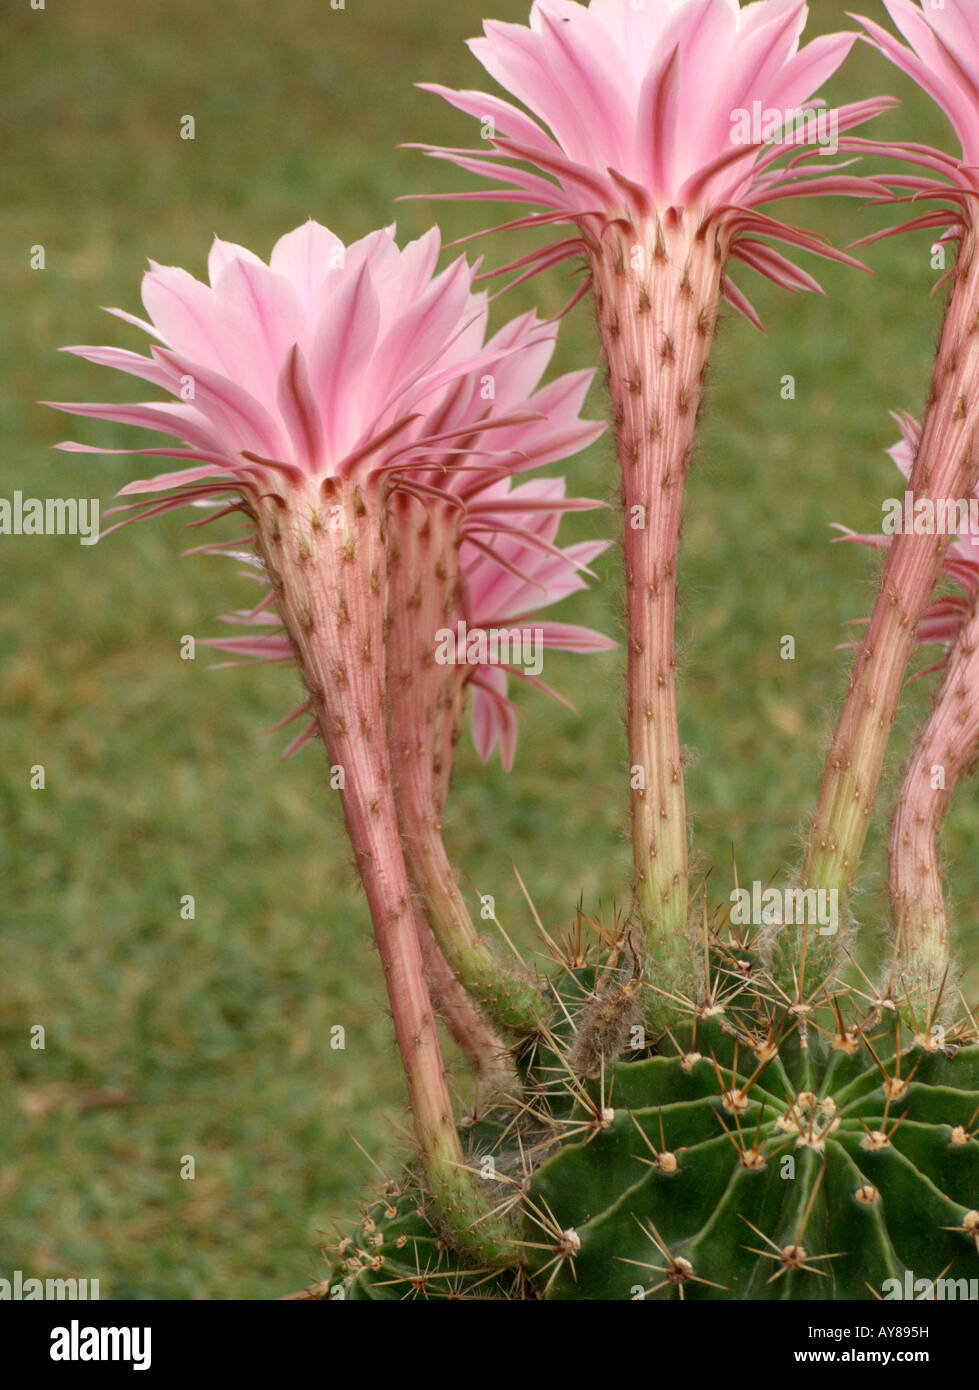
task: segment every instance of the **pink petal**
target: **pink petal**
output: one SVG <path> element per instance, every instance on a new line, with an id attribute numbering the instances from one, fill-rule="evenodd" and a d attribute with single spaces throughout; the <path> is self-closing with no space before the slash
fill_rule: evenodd
<path id="1" fill-rule="evenodd" d="M 402 251 L 394 273 L 384 274 L 381 269 L 372 267 L 372 278 L 376 293 L 384 302 L 386 312 L 392 320 L 400 316 L 424 291 L 429 284 L 435 271 L 441 248 L 441 234 L 437 225 L 415 240 L 406 244 Z"/>
<path id="2" fill-rule="evenodd" d="M 293 456 L 298 463 L 312 472 L 317 468 L 322 458 L 324 443 L 322 419 L 310 385 L 306 362 L 296 345 L 287 357 L 280 376 L 278 391 L 279 406 L 293 445 Z"/>
<path id="3" fill-rule="evenodd" d="M 588 139 L 592 161 L 598 166 L 624 167 L 630 159 L 633 143 L 635 93 L 622 64 L 621 54 L 603 26 L 578 5 L 562 5 L 561 0 L 547 0 L 546 4 L 538 3 L 532 12 L 531 23 L 540 20 L 541 41 L 548 66 L 565 92 L 575 100 L 580 111 L 588 111 L 588 121 L 579 120 L 579 132 Z"/>
<path id="4" fill-rule="evenodd" d="M 342 241 L 330 231 L 311 219 L 303 225 L 280 238 L 273 249 L 269 263 L 269 268 L 292 284 L 306 310 L 310 312 L 325 282 L 343 271 L 345 251 Z"/>
<path id="5" fill-rule="evenodd" d="M 130 424 L 160 432 L 183 440 L 192 446 L 212 452 L 220 452 L 221 441 L 208 423 L 190 406 L 167 403 L 123 404 L 94 404 L 43 402 L 41 403 L 71 414 L 102 419 L 117 423 Z"/>
<path id="6" fill-rule="evenodd" d="M 538 148 L 542 151 L 560 155 L 560 150 L 540 126 L 517 107 L 494 96 L 471 90 L 456 91 L 438 84 L 428 83 L 417 83 L 418 88 L 438 95 L 461 111 L 474 117 L 482 123 L 488 118 L 492 120 L 496 128 L 505 135 L 519 140 L 525 145 Z"/>
<path id="7" fill-rule="evenodd" d="M 172 369 L 159 361 L 126 350 L 110 347 L 75 346 L 60 349 L 95 364 L 107 366 L 150 382 L 175 394 L 179 383 Z"/>
<path id="8" fill-rule="evenodd" d="M 612 650 L 619 644 L 600 633 L 584 627 L 551 622 L 534 622 L 534 629 L 541 633 L 544 645 L 551 649 L 582 653 L 591 653 Z"/>
<path id="9" fill-rule="evenodd" d="M 848 55 L 857 37 L 856 33 L 840 33 L 817 37 L 786 63 L 768 100 L 770 105 L 778 109 L 792 110 L 809 100 L 839 68 Z"/>
<path id="10" fill-rule="evenodd" d="M 857 17 L 876 46 L 900 69 L 910 76 L 935 102 L 947 115 L 957 134 L 964 151 L 971 148 L 976 114 L 956 82 L 947 80 L 947 71 L 936 57 L 934 67 L 897 41 L 885 29 L 868 19 Z"/>
<path id="11" fill-rule="evenodd" d="M 674 159 L 680 113 L 681 83 L 679 47 L 675 46 L 658 66 L 651 69 L 643 84 L 637 118 L 640 153 L 639 175 L 657 200 L 668 202 L 674 176 Z"/>
<path id="12" fill-rule="evenodd" d="M 129 483 L 119 489 L 117 496 L 138 495 L 163 491 L 173 488 L 182 488 L 205 479 L 227 478 L 230 482 L 234 483 L 234 475 L 227 470 L 213 465 L 199 467 L 161 474 Z"/>
<path id="13" fill-rule="evenodd" d="M 210 284 L 214 287 L 219 277 L 234 260 L 239 259 L 252 264 L 261 265 L 262 263 L 259 257 L 243 246 L 215 237 L 208 258 L 208 272 Z"/>
<path id="14" fill-rule="evenodd" d="M 468 46 L 474 55 L 503 88 L 511 92 L 553 132 L 559 144 L 572 160 L 589 163 L 593 144 L 580 118 L 581 107 L 575 90 L 567 90 L 554 76 L 539 36 L 519 25 L 488 21 L 484 25 L 485 38 L 470 40 Z"/>
<path id="15" fill-rule="evenodd" d="M 347 276 L 331 299 L 315 333 L 310 362 L 310 379 L 312 394 L 319 404 L 326 447 L 332 458 L 339 460 L 359 436 L 362 425 L 360 417 L 362 394 L 367 388 L 381 390 L 372 371 L 369 382 L 365 380 L 365 371 L 373 353 L 380 320 L 380 306 L 366 261 L 357 274 Z"/>
<path id="16" fill-rule="evenodd" d="M 216 370 L 228 373 L 229 360 L 216 317 L 213 291 L 180 268 L 157 266 L 151 262 L 151 269 L 144 277 L 142 287 L 143 303 L 155 326 L 169 346 Z"/>
<path id="17" fill-rule="evenodd" d="M 506 771 L 511 771 L 517 738 L 516 716 L 506 696 L 507 686 L 506 673 L 497 667 L 480 667 L 471 682 L 472 698 L 471 733 L 477 752 L 484 763 L 488 761 L 496 744 L 500 745 L 502 763 Z"/>
<path id="18" fill-rule="evenodd" d="M 979 62 L 979 11 L 966 0 L 961 3 L 951 0 L 944 8 L 928 8 L 928 19 L 932 27 L 957 54 L 964 63 L 968 61 L 970 67 L 975 68 Z"/>
<path id="19" fill-rule="evenodd" d="M 297 293 L 289 281 L 260 262 L 239 260 L 231 261 L 220 275 L 214 288 L 215 316 L 221 332 L 227 358 L 235 366 L 231 376 L 270 411 L 276 407 L 278 377 L 286 356 L 295 343 L 304 344 L 307 336 L 305 314 Z"/>
<path id="20" fill-rule="evenodd" d="M 106 312 L 122 321 L 137 327 L 151 335 L 161 342 L 165 341 L 162 333 L 152 324 L 126 311 L 116 308 L 107 308 Z"/>
<path id="21" fill-rule="evenodd" d="M 234 380 L 200 363 L 159 348 L 153 348 L 154 353 L 170 364 L 177 375 L 193 380 L 194 404 L 200 413 L 206 417 L 222 440 L 225 449 L 233 453 L 249 450 L 273 456 L 281 451 L 282 433 L 276 421 L 260 403 Z"/>
<path id="22" fill-rule="evenodd" d="M 471 307 L 470 287 L 472 273 L 464 257 L 460 258 L 435 279 L 423 295 L 391 326 L 375 352 L 372 367 L 372 389 L 376 392 L 378 401 L 387 401 L 397 381 L 409 372 L 430 371 L 465 324 L 464 316 Z M 476 322 L 484 315 L 477 310 Z"/>

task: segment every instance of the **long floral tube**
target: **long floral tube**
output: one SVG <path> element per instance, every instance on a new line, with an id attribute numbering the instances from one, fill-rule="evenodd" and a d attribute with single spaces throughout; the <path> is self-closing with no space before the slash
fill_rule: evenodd
<path id="1" fill-rule="evenodd" d="M 385 505 L 375 485 L 328 481 L 303 495 L 264 496 L 253 503 L 259 545 L 285 626 L 294 647 L 331 765 L 343 771 L 342 807 L 348 834 L 369 905 L 426 1177 L 442 1219 L 455 1240 L 484 1260 L 506 1259 L 507 1234 L 489 1211 L 465 1165 L 445 1075 L 433 1004 L 427 988 L 409 881 L 401 851 L 389 750 L 384 734 L 385 684 L 383 638 L 387 585 L 384 528 Z M 323 505 L 339 525 L 316 524 Z"/>
<path id="2" fill-rule="evenodd" d="M 879 146 L 878 152 L 917 163 L 926 173 L 887 179 L 919 205 L 936 200 L 946 207 L 928 208 L 903 227 L 880 232 L 867 241 L 908 229 L 946 227 L 946 239 L 960 239 L 950 298 L 920 442 L 908 484 L 916 502 L 954 502 L 971 496 L 979 476 L 979 258 L 977 254 L 976 204 L 979 189 L 974 168 L 979 147 L 979 37 L 972 4 L 957 0 L 922 9 L 906 0 L 885 0 L 885 5 L 911 46 L 907 48 L 874 21 L 860 18 L 868 40 L 912 78 L 945 110 L 962 144 L 962 159 L 916 145 Z M 952 537 L 902 534 L 890 546 L 876 603 L 856 662 L 827 761 L 801 875 L 804 885 L 845 893 L 851 884 L 860 857 L 907 666 L 914 649 L 916 633 Z M 850 148 L 871 150 L 864 142 L 849 141 Z"/>
<path id="3" fill-rule="evenodd" d="M 714 236 L 675 219 L 665 228 L 653 218 L 629 232 L 616 227 L 591 248 L 594 285 L 615 416 L 625 518 L 625 562 L 628 644 L 627 724 L 636 898 L 655 961 L 666 972 L 685 950 L 688 860 L 683 768 L 676 699 L 675 612 L 682 501 L 721 290 L 722 258 Z"/>
<path id="4" fill-rule="evenodd" d="M 894 810 L 889 845 L 889 880 L 892 914 L 893 953 L 896 979 L 923 984 L 928 992 L 940 988 L 950 964 L 949 933 L 939 849 L 940 830 L 955 790 L 979 758 L 979 556 L 976 535 L 962 538 L 962 508 L 955 509 L 960 537 L 952 540 L 945 555 L 943 575 L 955 588 L 932 600 L 916 632 L 919 645 L 940 645 L 944 655 L 921 674 L 943 673 L 928 716 L 917 735 Z M 908 414 L 896 415 L 903 439 L 889 452 L 906 480 L 911 476 L 921 436 L 920 425 Z M 840 526 L 844 540 L 887 550 L 894 538 L 884 533 L 860 535 Z M 910 491 L 900 501 L 904 513 L 915 516 Z"/>
<path id="5" fill-rule="evenodd" d="M 646 941 L 647 975 L 664 997 L 691 987 L 687 939 L 687 828 L 675 687 L 675 585 L 682 496 L 708 352 L 722 296 L 757 325 L 755 309 L 726 273 L 729 260 L 741 262 L 794 293 L 819 287 L 771 242 L 853 263 L 813 234 L 762 213 L 767 202 L 814 194 L 872 196 L 888 190 L 809 157 L 821 131 L 842 134 L 888 108 L 887 97 L 829 111 L 813 96 L 844 60 L 856 35 L 831 33 L 801 47 L 808 9 L 800 0 L 768 0 L 743 7 L 735 0 L 677 0 L 637 6 L 629 0 L 534 0 L 529 27 L 488 22 L 469 48 L 492 76 L 531 113 L 488 93 L 427 87 L 481 122 L 482 148 L 421 148 L 491 182 L 485 191 L 437 196 L 510 201 L 529 208 L 507 228 L 570 222 L 576 231 L 510 264 L 523 278 L 586 253 L 591 273 L 579 294 L 593 285 L 611 380 L 626 518 L 629 782 L 633 825 L 634 894 Z M 756 108 L 785 115 L 775 139 L 744 134 L 742 117 Z M 788 129 L 798 112 L 809 112 L 800 129 Z"/>
<path id="6" fill-rule="evenodd" d="M 516 667 L 468 660 L 468 632 L 478 641 L 505 637 L 507 660 L 543 662 L 544 649 L 555 646 L 582 652 L 602 650 L 614 645 L 591 630 L 528 619 L 526 610 L 554 603 L 583 585 L 577 571 L 604 548 L 604 543 L 587 543 L 559 551 L 553 543 L 562 511 L 598 505 L 586 499 L 565 499 L 563 479 L 531 480 L 510 491 L 508 483 L 494 482 L 470 494 L 461 505 L 422 505 L 411 497 L 396 498 L 398 540 L 391 561 L 391 616 L 388 627 L 388 664 L 391 708 L 390 727 L 403 846 L 411 877 L 440 946 L 462 984 L 501 1027 L 528 1032 L 539 1027 L 548 1010 L 547 1000 L 528 977 L 497 959 L 475 927 L 444 848 L 442 822 L 467 693 L 473 692 L 473 727 L 484 758 L 498 739 L 506 768 L 513 760 L 516 721 L 506 696 L 507 673 L 521 674 Z"/>
<path id="7" fill-rule="evenodd" d="M 802 871 L 803 885 L 846 894 L 859 863 L 905 675 L 915 647 L 917 630 L 940 572 L 951 536 L 895 535 L 881 574 L 878 596 L 858 655 L 829 753 Z M 979 475 L 976 435 L 979 419 L 979 269 L 971 232 L 961 246 L 953 294 L 944 328 L 919 450 L 908 483 L 916 500 L 963 499 L 971 495 Z"/>
<path id="8" fill-rule="evenodd" d="M 901 973 L 927 977 L 939 985 L 950 963 L 949 931 L 941 870 L 939 836 L 953 792 L 979 759 L 979 621 L 974 598 L 972 608 L 948 657 L 946 671 L 931 714 L 920 733 L 900 791 L 892 823 L 889 851 L 889 875 L 896 962 Z"/>
<path id="9" fill-rule="evenodd" d="M 477 1116 L 503 1098 L 519 1096 L 521 1089 L 521 1082 L 506 1042 L 461 984 L 442 952 L 423 911 L 418 909 L 414 916 L 426 977 L 436 1010 L 471 1067 L 476 1085 L 473 1113 Z"/>
<path id="10" fill-rule="evenodd" d="M 455 629 L 458 582 L 457 549 L 425 509 L 423 522 L 416 514 L 421 510 L 410 497 L 393 503 L 404 515 L 398 526 L 400 543 L 393 569 L 393 608 L 410 617 L 409 621 L 392 620 L 387 637 L 391 689 L 394 769 L 397 802 L 405 854 L 422 904 L 437 941 L 460 982 L 502 1027 L 531 1031 L 540 1021 L 545 1001 L 531 983 L 506 968 L 489 949 L 472 924 L 441 838 L 441 809 L 436 802 L 434 761 L 452 757 L 462 711 L 462 702 L 446 694 L 435 652 L 436 634 L 440 628 Z M 429 576 L 425 584 L 418 582 L 422 574 Z"/>

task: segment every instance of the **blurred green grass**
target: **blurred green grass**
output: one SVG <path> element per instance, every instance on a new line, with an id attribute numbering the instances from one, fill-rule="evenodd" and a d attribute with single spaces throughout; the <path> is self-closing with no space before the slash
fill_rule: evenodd
<path id="1" fill-rule="evenodd" d="M 279 668 L 209 672 L 210 660 L 179 661 L 180 636 L 216 634 L 214 615 L 242 605 L 248 587 L 216 559 L 176 561 L 187 540 L 179 519 L 165 518 L 86 549 L 70 538 L 0 539 L 0 1273 L 100 1277 L 104 1297 L 266 1297 L 293 1291 L 322 1268 L 316 1248 L 373 1175 L 350 1133 L 385 1164 L 398 1164 L 401 1081 L 365 911 L 316 748 L 282 766 L 286 736 L 259 734 L 292 705 L 296 679 Z M 1 183 L 0 495 L 111 496 L 141 465 L 58 454 L 49 447 L 67 435 L 122 449 L 136 432 L 64 420 L 35 401 L 139 398 L 141 390 L 55 350 L 80 341 L 132 345 L 140 336 L 97 311 L 108 303 L 136 311 L 146 256 L 200 273 L 214 232 L 266 254 L 277 236 L 312 215 L 349 240 L 396 217 L 404 239 L 440 218 L 446 241 L 503 218 L 468 204 L 392 203 L 400 193 L 467 188 L 466 177 L 395 146 L 404 141 L 469 142 L 469 122 L 410 84 L 482 85 L 481 70 L 463 47 L 485 12 L 478 0 L 350 0 L 341 12 L 321 0 L 241 0 L 232 8 L 178 0 L 49 0 L 46 11 L 6 10 L 0 24 L 5 81 Z M 922 406 L 941 312 L 925 235 L 885 243 L 866 254 L 873 276 L 818 264 L 828 298 L 793 299 L 742 273 L 768 329 L 764 338 L 729 314 L 714 353 L 709 405 L 688 497 L 681 579 L 682 717 L 697 860 L 717 899 L 727 895 L 733 845 L 741 879 L 766 878 L 796 855 L 850 658 L 834 649 L 873 601 L 874 559 L 856 547 L 829 547 L 830 521 L 876 530 L 881 498 L 895 491 L 888 410 Z M 515 773 L 483 768 L 463 742 L 446 835 L 472 890 L 494 893 L 500 918 L 528 952 L 537 948 L 509 860 L 516 861 L 550 930 L 568 926 L 579 895 L 590 912 L 629 896 L 619 658 L 552 655 L 547 678 L 577 701 L 580 719 L 529 691 L 518 694 L 524 714 Z M 943 118 L 878 56 L 860 47 L 828 92 L 839 101 L 886 90 L 905 102 L 873 131 L 949 145 Z M 977 963 L 979 798 L 960 794 L 945 835 L 961 952 Z M 902 756 L 929 695 L 926 682 L 909 687 L 865 864 L 858 910 L 872 943 L 885 924 L 883 828 Z M 621 633 L 615 553 L 600 562 L 605 584 L 565 605 L 561 616 Z M 843 246 L 882 223 L 883 214 L 842 201 L 800 209 L 807 222 Z M 613 445 L 605 438 L 565 469 L 576 491 L 615 497 Z M 565 321 L 554 371 L 596 362 L 597 342 L 587 304 Z M 556 312 L 574 282 L 554 272 L 497 305 L 497 321 L 533 305 Z M 531 234 L 479 244 L 494 265 L 534 245 Z M 840 27 L 843 5 L 815 0 L 812 31 Z M 527 0 L 495 0 L 486 14 L 525 21 Z M 595 534 L 595 517 L 570 519 L 568 536 Z M 30 766 L 45 766 L 46 790 L 28 790 Z M 779 659 L 781 635 L 796 636 L 796 661 Z M 180 1181 L 181 1155 L 195 1155 L 196 1180 Z M 29 270 L 29 247 L 45 246 L 46 269 Z M 178 138 L 182 115 L 195 115 L 196 140 Z M 782 375 L 796 377 L 796 400 L 780 400 Z M 329 1049 L 332 1025 L 345 1026 L 346 1050 Z M 34 1024 L 46 1027 L 46 1050 L 29 1049 Z M 182 895 L 195 895 L 195 919 L 180 918 Z"/>

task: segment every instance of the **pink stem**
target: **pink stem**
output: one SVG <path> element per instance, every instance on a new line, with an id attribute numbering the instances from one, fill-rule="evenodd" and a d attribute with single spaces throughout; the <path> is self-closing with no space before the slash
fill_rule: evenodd
<path id="1" fill-rule="evenodd" d="M 521 1090 L 521 1082 L 505 1042 L 478 1008 L 457 979 L 442 952 L 423 912 L 417 910 L 415 919 L 426 975 L 436 1008 L 473 1070 L 476 1081 L 476 1113 L 505 1096 L 517 1097 Z"/>
<path id="2" fill-rule="evenodd" d="M 409 884 L 401 849 L 385 725 L 384 624 L 387 593 L 383 498 L 375 485 L 327 480 L 319 490 L 312 481 L 306 496 L 265 494 L 256 504 L 258 536 L 284 623 L 294 646 L 332 766 L 343 770 L 341 797 L 346 826 L 370 908 L 425 1171 L 440 1216 L 455 1243 L 492 1262 L 512 1262 L 513 1251 L 505 1231 L 476 1190 L 464 1162 L 446 1081 L 434 1014 L 425 979 Z"/>
<path id="3" fill-rule="evenodd" d="M 919 734 L 913 756 L 906 773 L 893 818 L 890 845 L 890 886 L 897 967 L 902 974 L 920 975 L 939 985 L 949 964 L 949 940 L 939 857 L 939 832 L 954 790 L 979 759 L 979 605 L 975 602 L 949 655 L 944 677 L 929 717 Z"/>
<path id="4" fill-rule="evenodd" d="M 628 640 L 628 729 L 635 894 L 646 937 L 648 975 L 655 976 L 663 998 L 684 987 L 689 957 L 686 941 L 688 890 L 687 832 L 683 769 L 676 700 L 675 619 L 678 557 L 684 486 L 690 464 L 702 390 L 720 300 L 723 254 L 714 234 L 681 224 L 669 214 L 662 225 L 656 218 L 629 230 L 617 223 L 590 248 L 599 320 L 608 365 L 623 489 Z"/>
<path id="5" fill-rule="evenodd" d="M 397 783 L 396 795 L 404 853 L 410 875 L 440 948 L 460 983 L 499 1026 L 525 1032 L 537 1029 L 546 1003 L 532 982 L 500 963 L 474 926 L 447 855 L 442 837 L 442 819 L 464 705 L 468 668 L 435 661 L 438 630 L 454 628 L 463 611 L 458 564 L 457 520 L 433 506 L 424 508 L 413 498 L 395 496 L 391 501 L 397 520 L 397 545 L 391 547 L 391 615 L 388 634 L 388 668 L 391 703 L 390 728 Z"/>
<path id="6" fill-rule="evenodd" d="M 878 595 L 856 664 L 827 761 L 802 873 L 803 885 L 847 893 L 859 861 L 907 666 L 915 649 L 916 631 L 939 574 L 950 536 L 895 535 L 882 572 Z M 908 485 L 916 500 L 963 499 L 971 495 L 979 476 L 979 455 L 974 446 L 979 413 L 979 268 L 972 229 L 967 230 L 961 246 L 921 440 Z"/>

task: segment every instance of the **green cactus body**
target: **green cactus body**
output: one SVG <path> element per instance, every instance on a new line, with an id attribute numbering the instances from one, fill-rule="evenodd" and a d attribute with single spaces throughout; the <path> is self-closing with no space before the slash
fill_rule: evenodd
<path id="1" fill-rule="evenodd" d="M 367 1206 L 354 1234 L 339 1243 L 337 1263 L 321 1292 L 329 1300 L 399 1300 L 413 1297 L 434 1300 L 442 1298 L 485 1298 L 505 1300 L 522 1298 L 527 1279 L 523 1269 L 496 1271 L 471 1264 L 449 1250 L 419 1203 L 418 1193 L 394 1193 Z"/>
<path id="2" fill-rule="evenodd" d="M 710 1006 L 701 1006 L 653 1048 L 628 1051 L 584 1077 L 573 1070 L 583 1028 L 594 1027 L 596 972 L 566 974 L 561 1026 L 525 1048 L 522 1063 L 529 1099 L 521 1111 L 463 1132 L 468 1161 L 513 1220 L 524 1263 L 503 1272 L 475 1267 L 440 1238 L 433 1208 L 409 1189 L 388 1200 L 389 1219 L 370 1216 L 383 1238 L 360 1231 L 332 1276 L 351 1297 L 447 1296 L 513 1299 L 866 1299 L 901 1296 L 909 1281 L 979 1279 L 979 1051 L 973 1019 L 944 1033 L 908 1032 L 894 1004 L 836 985 L 805 1006 L 782 1000 L 770 979 L 745 968 L 745 953 L 723 949 L 730 979 Z M 621 982 L 612 980 L 605 995 L 633 1007 Z"/>
<path id="3" fill-rule="evenodd" d="M 954 1058 L 922 1057 L 911 1081 L 888 1084 L 863 1046 L 853 1057 L 832 1050 L 810 1032 L 805 1050 L 795 1034 L 749 1088 L 757 1060 L 712 1022 L 686 1037 L 688 1059 L 661 1057 L 617 1065 L 613 1076 L 614 1115 L 591 1136 L 566 1145 L 536 1172 L 529 1197 L 550 1212 L 577 1254 L 548 1264 L 548 1257 L 531 1260 L 531 1273 L 548 1274 L 548 1297 L 590 1299 L 654 1297 L 765 1298 L 867 1298 L 910 1270 L 917 1278 L 979 1277 L 977 1239 L 963 1225 L 979 1199 L 979 1142 L 965 1136 L 979 1103 L 979 1047 L 972 1046 Z M 894 1076 L 893 1045 L 877 1057 Z M 904 1057 L 906 1075 L 915 1068 L 915 1056 Z"/>

